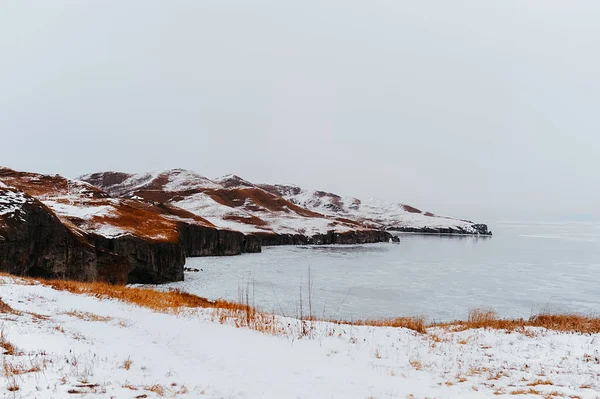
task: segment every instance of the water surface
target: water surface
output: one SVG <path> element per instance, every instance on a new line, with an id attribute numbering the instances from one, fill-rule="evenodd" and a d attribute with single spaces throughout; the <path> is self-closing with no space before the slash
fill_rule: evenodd
<path id="1" fill-rule="evenodd" d="M 250 289 L 252 301 L 260 308 L 297 317 L 302 294 L 303 313 L 307 313 L 308 279 L 309 269 L 312 282 L 312 312 L 319 316 L 342 318 L 375 318 L 421 314 L 430 320 L 464 319 L 472 308 L 492 308 L 504 317 L 527 317 L 539 311 L 597 313 L 600 309 L 600 224 L 585 223 L 563 224 L 502 223 L 495 226 L 494 237 L 401 235 L 399 244 L 378 244 L 343 246 L 308 246 L 266 247 L 261 254 L 249 254 L 233 257 L 188 258 L 187 265 L 203 271 L 186 273 L 186 282 L 167 284 L 209 298 L 238 299 L 240 288 Z"/>

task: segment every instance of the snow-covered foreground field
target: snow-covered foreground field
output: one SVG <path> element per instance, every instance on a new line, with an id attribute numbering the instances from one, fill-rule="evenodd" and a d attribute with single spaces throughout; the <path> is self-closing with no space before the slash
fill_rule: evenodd
<path id="1" fill-rule="evenodd" d="M 11 308 L 0 307 L 0 361 L 1 365 L 0 398 L 152 398 L 156 397 L 213 398 L 468 398 L 495 397 L 541 397 L 600 398 L 600 335 L 569 334 L 530 328 L 521 333 L 486 330 L 452 331 L 431 327 L 426 334 L 400 328 L 361 327 L 321 322 L 308 323 L 309 336 L 301 334 L 299 320 L 276 317 L 275 322 L 287 333 L 272 335 L 234 326 L 234 321 L 227 320 L 222 324 L 213 309 L 197 309 L 167 314 L 116 301 L 58 291 L 43 285 L 28 285 L 17 279 L 0 276 L 0 299 Z"/>

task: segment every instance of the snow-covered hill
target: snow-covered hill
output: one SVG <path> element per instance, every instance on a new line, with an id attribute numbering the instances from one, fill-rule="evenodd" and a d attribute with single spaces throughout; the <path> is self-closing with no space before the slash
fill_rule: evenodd
<path id="1" fill-rule="evenodd" d="M 138 201 L 112 197 L 102 190 L 83 181 L 70 180 L 58 175 L 53 176 L 27 172 L 20 172 L 4 168 L 0 170 L 0 181 L 7 185 L 22 191 L 38 199 L 51 209 L 65 224 L 75 232 L 80 234 L 89 233 L 95 234 L 108 238 L 114 238 L 128 235 L 155 241 L 174 242 L 178 241 L 177 222 L 178 216 L 168 215 L 154 206 Z M 193 215 L 189 214 L 186 220 L 193 223 L 197 223 L 208 227 L 212 226 L 209 222 Z"/>
<path id="2" fill-rule="evenodd" d="M 204 218 L 216 226 L 251 233 L 297 234 L 311 236 L 332 231 L 340 233 L 365 229 L 362 224 L 349 220 L 342 220 L 303 208 L 288 201 L 277 194 L 269 192 L 242 179 L 233 175 L 211 180 L 194 172 L 178 169 L 160 172 L 137 174 L 129 174 L 117 172 L 103 172 L 81 176 L 80 179 L 101 188 L 111 194 L 129 197 L 139 197 L 154 201 L 165 202 L 186 210 Z"/>
<path id="3" fill-rule="evenodd" d="M 161 172 L 134 174 L 115 172 L 103 172 L 86 175 L 79 178 L 114 195 L 145 198 L 150 200 L 166 202 L 187 210 L 206 219 L 216 226 L 252 233 L 300 234 L 305 235 L 325 234 L 329 231 L 341 232 L 358 231 L 373 229 L 441 233 L 487 234 L 487 226 L 459 219 L 439 216 L 402 204 L 373 199 L 365 201 L 350 197 L 343 197 L 321 191 L 310 191 L 288 185 L 256 185 L 236 175 L 228 175 L 213 180 L 193 172 L 180 169 L 174 169 Z"/>
<path id="4" fill-rule="evenodd" d="M 449 217 L 436 215 L 430 212 L 424 212 L 412 206 L 373 198 L 362 200 L 352 197 L 346 197 L 322 191 L 305 190 L 297 186 L 289 185 L 260 185 L 263 189 L 276 193 L 291 202 L 310 210 L 336 217 L 351 219 L 372 227 L 390 230 L 417 232 L 440 233 L 488 234 L 487 225 L 477 224 L 470 221 Z"/>

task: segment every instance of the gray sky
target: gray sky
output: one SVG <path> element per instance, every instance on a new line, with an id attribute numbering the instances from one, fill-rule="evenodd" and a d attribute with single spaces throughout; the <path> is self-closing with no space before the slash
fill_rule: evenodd
<path id="1" fill-rule="evenodd" d="M 212 178 L 232 172 L 255 182 L 285 182 L 361 197 L 377 197 L 402 201 L 433 212 L 490 220 L 586 215 L 600 216 L 600 1 L 554 0 L 441 1 L 271 0 L 239 1 L 216 0 L 164 1 L 140 0 L 0 1 L 0 164 L 18 169 L 74 176 L 100 170 L 144 171 L 178 167 L 192 169 Z"/>

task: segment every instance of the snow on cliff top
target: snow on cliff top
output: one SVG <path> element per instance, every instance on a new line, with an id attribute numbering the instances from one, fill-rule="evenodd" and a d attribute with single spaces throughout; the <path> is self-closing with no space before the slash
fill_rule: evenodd
<path id="1" fill-rule="evenodd" d="M 31 201 L 31 197 L 27 197 L 23 192 L 10 190 L 0 190 L 0 216 L 5 215 L 9 215 L 21 210 L 23 205 L 24 204 Z M 6 188 L 8 186 L 4 185 L 5 186 L 1 188 Z"/>
<path id="2" fill-rule="evenodd" d="M 402 328 L 351 326 L 320 322 L 304 322 L 310 329 L 311 336 L 301 336 L 302 325 L 298 320 L 274 316 L 272 321 L 286 330 L 286 335 L 270 335 L 220 322 L 219 313 L 210 309 L 185 310 L 175 313 L 159 313 L 113 300 L 73 294 L 39 285 L 20 285 L 17 278 L 0 277 L 1 299 L 18 313 L 0 312 L 4 340 L 13 344 L 19 350 L 13 355 L 0 348 L 0 363 L 26 372 L 0 378 L 0 391 L 9 399 L 62 399 L 74 397 L 99 398 L 266 398 L 338 398 L 342 399 L 387 398 L 434 398 L 447 399 L 564 397 L 594 399 L 600 389 L 599 334 L 584 335 L 527 328 L 520 333 L 478 329 L 455 332 L 439 328 L 429 329 L 426 335 Z"/>

